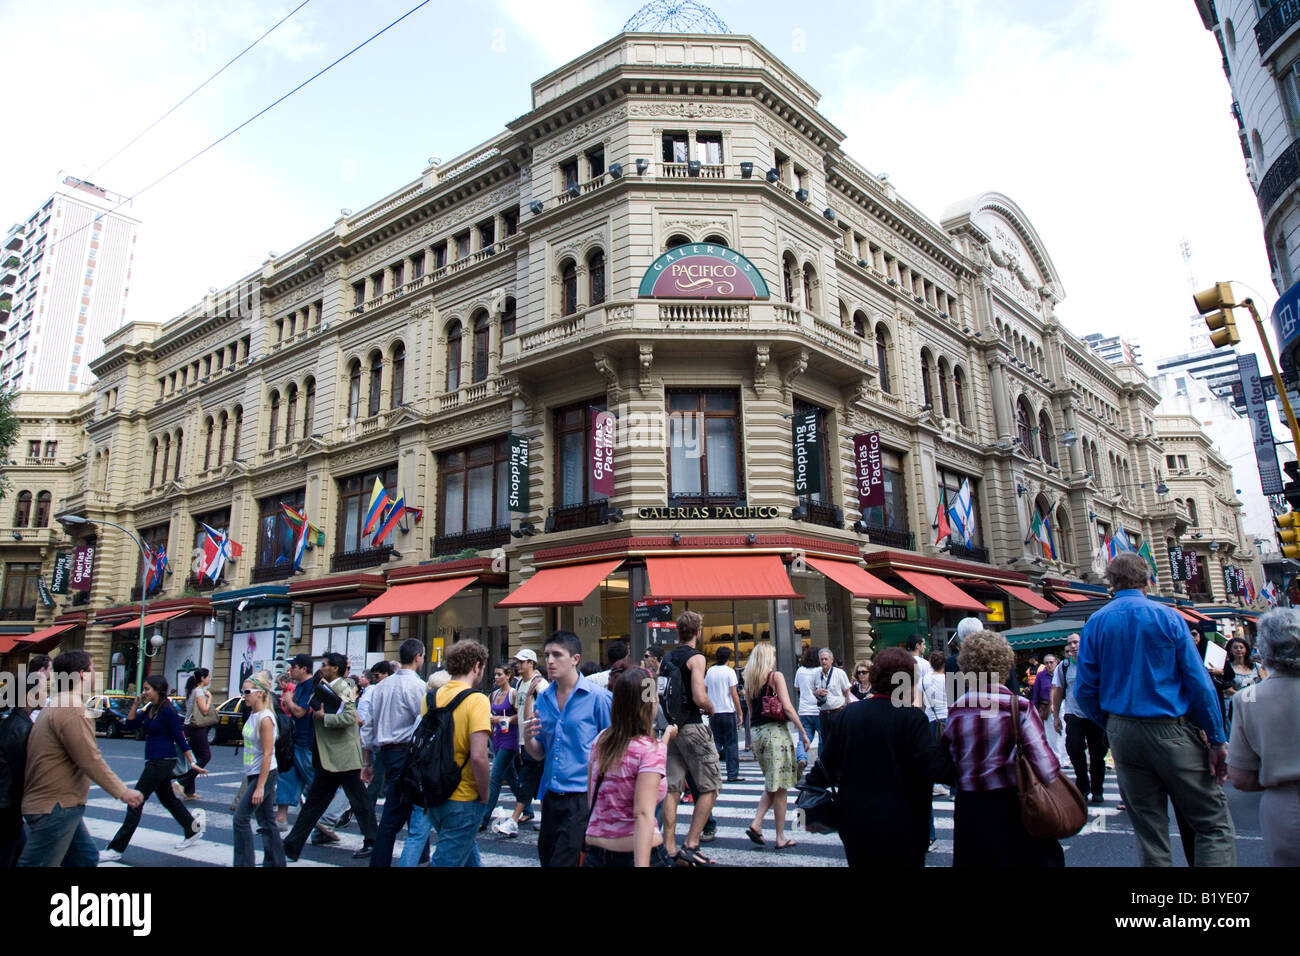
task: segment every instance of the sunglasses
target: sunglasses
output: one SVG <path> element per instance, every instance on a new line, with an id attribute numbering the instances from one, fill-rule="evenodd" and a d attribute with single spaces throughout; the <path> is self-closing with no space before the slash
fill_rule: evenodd
<path id="1" fill-rule="evenodd" d="M 863 677 L 869 675 L 869 671 L 855 671 L 855 677 Z"/>
<path id="2" fill-rule="evenodd" d="M 254 692 L 254 689 L 251 688 L 247 689 L 241 689 L 241 695 L 250 694 Z"/>

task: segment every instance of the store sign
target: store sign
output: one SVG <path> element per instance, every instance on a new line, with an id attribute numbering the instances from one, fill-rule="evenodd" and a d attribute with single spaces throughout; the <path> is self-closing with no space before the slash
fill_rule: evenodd
<path id="1" fill-rule="evenodd" d="M 883 458 L 880 445 L 879 431 L 853 436 L 855 468 L 860 510 L 864 515 L 869 507 L 883 507 L 885 500 Z"/>
<path id="2" fill-rule="evenodd" d="M 634 623 L 659 623 L 671 621 L 673 609 L 671 601 L 662 601 L 651 597 L 635 602 L 633 614 Z"/>
<path id="3" fill-rule="evenodd" d="M 1296 340 L 1300 338 L 1300 281 L 1290 287 L 1276 302 L 1271 313 L 1271 318 L 1277 338 L 1279 351 L 1285 355 Z"/>
<path id="4" fill-rule="evenodd" d="M 1171 571 L 1171 576 L 1174 581 L 1183 581 L 1187 580 L 1186 569 L 1182 550 L 1180 546 L 1176 546 L 1168 550 L 1169 560 Z"/>
<path id="5" fill-rule="evenodd" d="M 1243 388 L 1247 414 L 1251 424 L 1254 448 L 1263 494 L 1268 495 L 1281 494 L 1284 488 L 1273 439 L 1272 426 L 1269 417 L 1267 402 L 1263 392 L 1257 359 L 1254 353 L 1237 355 L 1237 364 Z"/>
<path id="6" fill-rule="evenodd" d="M 95 548 L 94 544 L 80 545 L 75 549 L 72 564 L 70 588 L 75 591 L 88 592 L 91 588 L 93 569 L 93 561 Z"/>
<path id="7" fill-rule="evenodd" d="M 821 490 L 821 459 L 822 439 L 819 424 L 819 414 L 815 409 L 793 415 L 792 421 L 793 453 L 793 462 L 795 481 L 795 495 L 800 496 L 818 494 Z"/>
<path id="8" fill-rule="evenodd" d="M 687 244 L 670 249 L 654 261 L 644 275 L 638 290 L 639 297 L 723 299 L 765 299 L 769 297 L 768 287 L 757 268 L 741 254 L 724 246 L 712 244 Z"/>
<path id="9" fill-rule="evenodd" d="M 909 606 L 898 604 L 870 604 L 869 609 L 870 616 L 875 620 L 888 621 L 906 621 L 908 617 Z"/>
<path id="10" fill-rule="evenodd" d="M 65 551 L 60 551 L 56 555 L 51 581 L 51 591 L 55 594 L 63 595 L 68 593 L 69 589 L 72 566 L 72 553 Z"/>
<path id="11" fill-rule="evenodd" d="M 773 506 L 739 506 L 703 505 L 694 506 L 643 507 L 638 509 L 638 517 L 647 520 L 666 520 L 775 519 L 780 517 L 780 508 Z"/>
<path id="12" fill-rule="evenodd" d="M 591 471 L 591 487 L 594 495 L 612 497 L 615 490 L 614 467 L 615 415 L 607 411 L 597 411 L 594 418 L 590 453 Z"/>
<path id="13" fill-rule="evenodd" d="M 987 612 L 986 621 L 990 623 L 1001 623 L 1006 621 L 1006 611 L 1005 602 L 1000 600 L 990 600 L 984 602 Z"/>
<path id="14" fill-rule="evenodd" d="M 527 436 L 509 434 L 508 484 L 507 493 L 508 510 L 513 513 L 529 513 L 529 442 Z"/>

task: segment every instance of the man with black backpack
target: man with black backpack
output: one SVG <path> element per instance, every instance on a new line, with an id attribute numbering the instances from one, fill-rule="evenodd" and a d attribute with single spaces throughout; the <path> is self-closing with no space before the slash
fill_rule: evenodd
<path id="1" fill-rule="evenodd" d="M 487 750 L 491 729 L 491 712 L 488 697 L 475 691 L 482 680 L 489 657 L 486 646 L 468 638 L 454 643 L 443 661 L 451 678 L 434 693 L 429 710 L 416 729 L 401 776 L 405 797 L 424 807 L 430 824 L 438 836 L 430 866 L 436 868 L 482 865 L 476 841 L 489 790 L 491 765 Z"/>
<path id="2" fill-rule="evenodd" d="M 667 680 L 663 700 L 667 719 L 678 728 L 676 736 L 669 742 L 667 752 L 667 792 L 662 805 L 662 823 L 665 849 L 680 865 L 710 866 L 716 863 L 698 849 L 702 834 L 722 785 L 722 779 L 717 750 L 708 728 L 703 725 L 702 715 L 714 713 L 706 683 L 707 657 L 696 647 L 703 621 L 699 613 L 687 610 L 676 620 L 679 645 L 665 656 L 660 673 Z M 692 820 L 680 852 L 674 854 L 677 801 L 689 774 L 696 799 Z"/>

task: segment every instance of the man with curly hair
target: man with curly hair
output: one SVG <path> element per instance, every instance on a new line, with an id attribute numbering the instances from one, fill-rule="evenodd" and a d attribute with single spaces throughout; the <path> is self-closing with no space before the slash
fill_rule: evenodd
<path id="1" fill-rule="evenodd" d="M 1227 778 L 1227 744 L 1216 692 L 1183 620 L 1170 608 L 1147 598 L 1149 566 L 1137 553 L 1125 552 L 1112 560 L 1105 574 L 1115 597 L 1090 617 L 1082 632 L 1077 662 L 1076 702 L 1087 718 L 1106 728 L 1120 786 L 1138 842 L 1140 862 L 1145 866 L 1171 866 L 1168 800 L 1195 831 L 1195 861 L 1199 866 L 1235 866 L 1235 832 L 1221 783 Z"/>

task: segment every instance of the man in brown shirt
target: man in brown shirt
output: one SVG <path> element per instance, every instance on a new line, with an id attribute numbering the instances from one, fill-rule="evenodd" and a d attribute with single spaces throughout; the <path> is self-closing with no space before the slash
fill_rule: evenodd
<path id="1" fill-rule="evenodd" d="M 132 806 L 141 806 L 144 797 L 139 791 L 128 789 L 106 764 L 96 744 L 92 723 L 85 711 L 85 697 L 93 690 L 93 667 L 89 653 L 71 649 L 53 660 L 53 696 L 41 719 L 35 723 L 28 740 L 25 788 L 21 808 L 30 832 L 27 843 L 18 862 L 18 867 L 96 867 L 100 855 L 83 822 L 91 778 L 112 796 Z"/>

